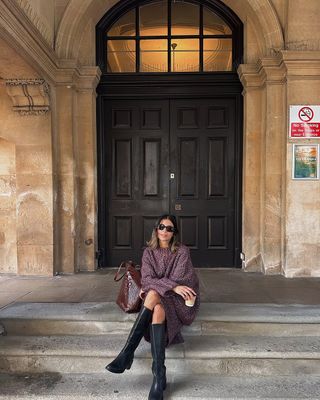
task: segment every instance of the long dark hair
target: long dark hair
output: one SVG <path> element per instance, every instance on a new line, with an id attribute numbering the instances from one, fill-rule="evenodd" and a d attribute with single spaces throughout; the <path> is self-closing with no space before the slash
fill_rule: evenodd
<path id="1" fill-rule="evenodd" d="M 152 249 L 156 249 L 160 247 L 157 233 L 157 229 L 162 220 L 167 219 L 171 221 L 174 227 L 174 233 L 170 241 L 169 246 L 169 247 L 172 253 L 176 252 L 180 244 L 177 239 L 179 232 L 176 218 L 174 215 L 168 214 L 164 214 L 158 218 L 154 226 L 150 240 L 147 243 L 148 247 Z"/>

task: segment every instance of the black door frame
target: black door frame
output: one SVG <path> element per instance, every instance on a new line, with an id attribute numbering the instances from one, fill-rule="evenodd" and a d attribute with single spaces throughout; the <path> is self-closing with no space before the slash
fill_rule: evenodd
<path id="1" fill-rule="evenodd" d="M 153 73 L 129 73 L 107 74 L 106 57 L 106 31 L 120 16 L 137 6 L 149 3 L 154 0 L 120 0 L 101 18 L 96 27 L 96 61 L 102 72 L 102 77 L 97 89 L 97 141 L 98 217 L 98 248 L 97 255 L 99 267 L 106 266 L 106 258 L 103 240 L 106 236 L 106 226 L 103 222 L 106 217 L 106 211 L 102 203 L 102 199 L 106 198 L 105 175 L 105 161 L 103 157 L 105 150 L 103 113 L 103 104 L 105 100 L 118 99 L 167 99 L 225 97 L 233 97 L 236 102 L 236 158 L 235 162 L 238 167 L 235 179 L 235 254 L 234 267 L 241 267 L 240 255 L 242 242 L 241 222 L 242 218 L 242 167 L 243 111 L 242 86 L 236 72 L 238 65 L 242 63 L 243 49 L 243 24 L 236 14 L 220 0 L 187 0 L 191 2 L 199 3 L 209 8 L 218 15 L 228 24 L 232 31 L 233 59 L 232 72 L 168 73 L 161 74 Z"/>
<path id="2" fill-rule="evenodd" d="M 106 210 L 104 204 L 107 197 L 106 188 L 106 161 L 104 156 L 106 149 L 104 120 L 103 116 L 104 102 L 114 99 L 183 99 L 219 97 L 235 99 L 236 105 L 235 159 L 235 165 L 239 167 L 236 171 L 234 192 L 235 196 L 235 248 L 234 267 L 241 267 L 240 255 L 242 243 L 242 173 L 243 111 L 242 87 L 237 73 L 203 74 L 150 75 L 146 74 L 126 75 L 103 75 L 97 90 L 97 138 L 98 210 L 98 250 L 97 255 L 99 267 L 106 267 L 106 255 L 105 242 L 107 237 Z"/>

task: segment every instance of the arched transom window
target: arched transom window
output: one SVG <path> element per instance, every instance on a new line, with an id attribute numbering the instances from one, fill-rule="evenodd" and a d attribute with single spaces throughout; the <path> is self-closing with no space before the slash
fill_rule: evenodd
<path id="1" fill-rule="evenodd" d="M 107 59 L 107 73 L 134 73 L 199 72 L 230 71 L 234 69 L 233 33 L 232 28 L 225 20 L 211 9 L 200 3 L 178 0 L 162 0 L 140 5 L 128 11 L 117 19 L 106 31 Z"/>

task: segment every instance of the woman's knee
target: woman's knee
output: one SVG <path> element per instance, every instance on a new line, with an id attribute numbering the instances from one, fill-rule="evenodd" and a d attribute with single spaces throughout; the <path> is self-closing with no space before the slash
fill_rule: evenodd
<path id="1" fill-rule="evenodd" d="M 160 300 L 160 296 L 159 294 L 156 290 L 152 289 L 148 291 L 147 296 L 148 297 L 155 298 L 159 298 Z"/>
<path id="2" fill-rule="evenodd" d="M 155 323 L 160 323 L 164 322 L 165 318 L 165 310 L 163 306 L 164 305 L 157 303 L 159 304 L 156 304 L 153 311 L 153 315 L 152 322 Z"/>
<path id="3" fill-rule="evenodd" d="M 160 295 L 154 290 L 150 290 L 147 294 L 145 300 L 145 304 L 151 305 L 153 309 L 153 307 L 160 302 Z"/>

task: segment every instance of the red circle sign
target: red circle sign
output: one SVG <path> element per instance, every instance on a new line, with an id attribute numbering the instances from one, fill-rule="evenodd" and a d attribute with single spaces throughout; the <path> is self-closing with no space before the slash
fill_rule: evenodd
<path id="1" fill-rule="evenodd" d="M 299 119 L 304 122 L 308 122 L 312 120 L 314 116 L 314 114 L 313 110 L 309 107 L 304 107 L 299 110 L 298 115 Z"/>

